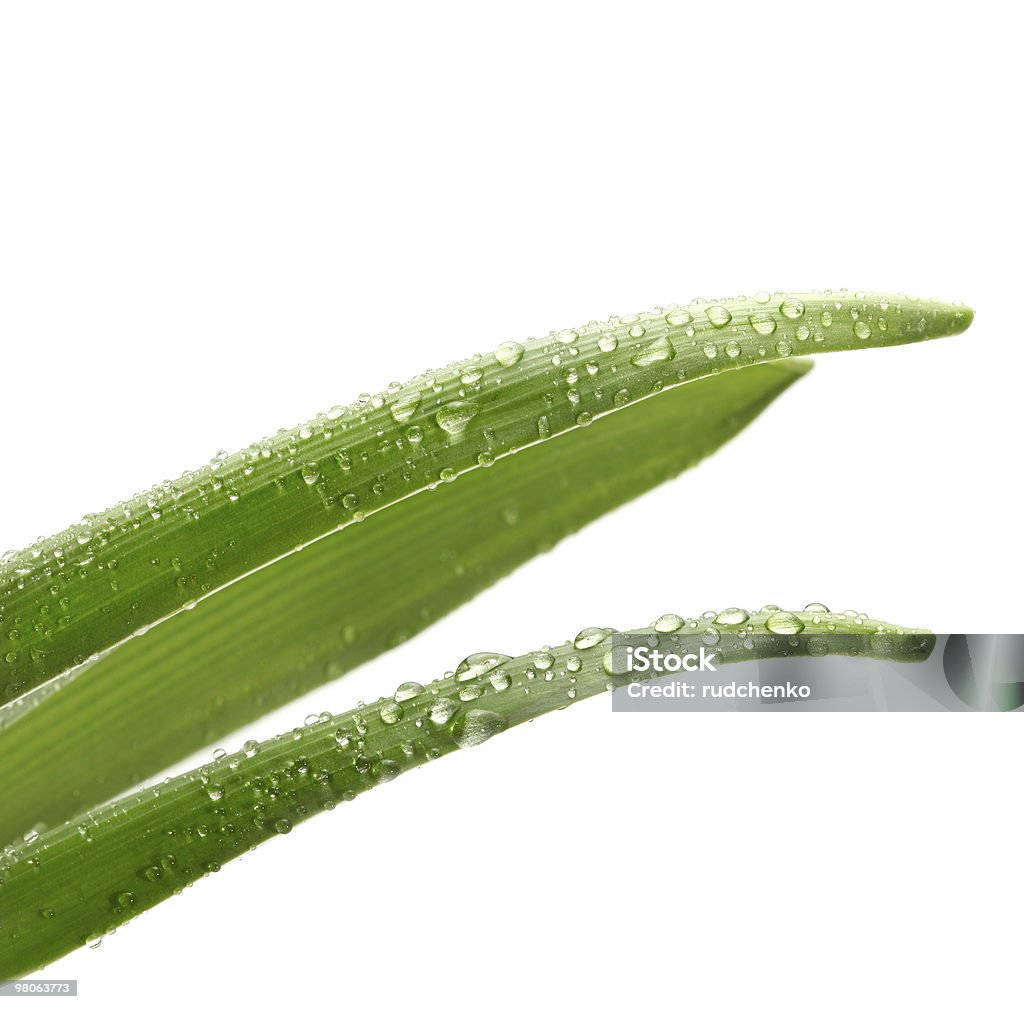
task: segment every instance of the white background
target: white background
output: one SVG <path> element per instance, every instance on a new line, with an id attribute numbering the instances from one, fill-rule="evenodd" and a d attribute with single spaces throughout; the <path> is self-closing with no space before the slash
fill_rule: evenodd
<path id="1" fill-rule="evenodd" d="M 338 711 L 410 677 L 431 678 L 477 648 L 517 653 L 593 624 L 639 625 L 663 612 L 813 601 L 947 630 L 1018 631 L 1020 278 L 1019 40 L 989 4 L 230 4 L 5 3 L 0 9 L 0 372 L 3 392 L 0 550 L 22 545 L 166 477 L 336 403 L 506 340 L 670 301 L 791 287 L 897 290 L 970 303 L 979 315 L 969 334 L 946 342 L 829 357 L 736 441 L 694 471 L 580 533 L 403 647 L 224 742 L 273 734 L 324 708 Z M 615 715 L 598 699 L 426 768 L 267 845 L 41 976 L 79 978 L 84 1006 L 133 1006 L 148 983 L 150 1005 L 223 998 L 431 1006 L 456 1004 L 851 1005 L 1019 1005 L 1021 731 L 1012 717 Z M 777 438 L 803 447 L 782 481 L 770 455 Z"/>

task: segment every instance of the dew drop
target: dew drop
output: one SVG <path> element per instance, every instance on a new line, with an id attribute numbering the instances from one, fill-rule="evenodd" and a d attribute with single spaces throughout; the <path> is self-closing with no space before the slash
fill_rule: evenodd
<path id="1" fill-rule="evenodd" d="M 403 702 L 411 699 L 417 696 L 423 692 L 424 688 L 421 684 L 415 681 L 406 681 L 397 688 L 394 694 L 394 700 L 397 702 Z"/>
<path id="2" fill-rule="evenodd" d="M 661 633 L 673 633 L 679 630 L 683 626 L 684 622 L 682 618 L 678 615 L 673 613 L 668 613 L 659 617 L 654 623 L 654 629 Z"/>
<path id="3" fill-rule="evenodd" d="M 782 315 L 789 319 L 798 319 L 804 314 L 805 306 L 803 302 L 795 298 L 787 298 L 781 304 L 779 309 Z"/>
<path id="4" fill-rule="evenodd" d="M 598 340 L 598 346 L 601 351 L 607 353 L 611 352 L 617 349 L 618 345 L 618 339 L 613 333 L 605 333 L 600 336 Z"/>
<path id="5" fill-rule="evenodd" d="M 462 433 L 479 410 L 479 406 L 475 403 L 462 401 L 453 401 L 442 406 L 435 415 L 435 420 L 438 426 L 444 430 L 448 435 L 456 436 Z"/>
<path id="6" fill-rule="evenodd" d="M 692 321 L 692 317 L 690 313 L 683 309 L 673 309 L 666 314 L 665 321 L 672 326 L 683 326 L 687 325 Z"/>
<path id="7" fill-rule="evenodd" d="M 764 625 L 771 633 L 784 636 L 789 636 L 797 634 L 803 630 L 805 625 L 795 614 L 782 610 L 771 613 Z"/>
<path id="8" fill-rule="evenodd" d="M 857 338 L 863 340 L 869 339 L 871 335 L 871 329 L 868 323 L 863 320 L 857 320 L 854 325 L 854 333 Z"/>
<path id="9" fill-rule="evenodd" d="M 404 712 L 400 704 L 394 701 L 390 701 L 383 703 L 380 709 L 380 718 L 385 724 L 392 725 L 400 721 L 404 717 Z"/>
<path id="10" fill-rule="evenodd" d="M 767 313 L 756 313 L 750 316 L 750 322 L 755 331 L 762 336 L 769 336 L 776 331 L 777 325 L 773 317 Z"/>
<path id="11" fill-rule="evenodd" d="M 497 668 L 510 660 L 510 656 L 499 653 L 489 652 L 479 652 L 466 657 L 457 667 L 455 672 L 456 678 L 460 682 L 476 678 Z"/>
<path id="12" fill-rule="evenodd" d="M 637 367 L 646 367 L 656 363 L 673 359 L 676 352 L 667 338 L 663 336 L 649 343 L 630 358 L 630 363 Z"/>
<path id="13" fill-rule="evenodd" d="M 375 763 L 372 768 L 371 773 L 378 783 L 384 783 L 392 780 L 398 776 L 401 772 L 401 767 L 396 761 L 388 759 L 384 759 Z"/>
<path id="14" fill-rule="evenodd" d="M 489 677 L 489 681 L 493 689 L 497 692 L 502 692 L 508 689 L 511 685 L 511 678 L 509 674 L 500 669 L 491 673 Z"/>
<path id="15" fill-rule="evenodd" d="M 459 690 L 458 696 L 461 701 L 466 702 L 475 700 L 482 696 L 484 689 L 483 685 L 478 682 L 464 683 Z"/>
<path id="16" fill-rule="evenodd" d="M 749 620 L 750 616 L 748 612 L 740 608 L 731 607 L 721 611 L 715 618 L 715 623 L 724 626 L 734 626 L 742 624 Z"/>
<path id="17" fill-rule="evenodd" d="M 448 723 L 454 715 L 458 709 L 458 705 L 451 698 L 443 697 L 436 700 L 431 707 L 429 713 L 430 720 L 436 725 L 444 725 Z"/>
<path id="18" fill-rule="evenodd" d="M 405 423 L 411 419 L 420 403 L 421 399 L 419 394 L 413 393 L 398 398 L 390 406 L 390 412 L 394 420 L 399 423 Z"/>
<path id="19" fill-rule="evenodd" d="M 579 632 L 575 638 L 573 644 L 577 650 L 586 650 L 592 648 L 608 638 L 611 632 L 607 629 L 593 626 L 584 629 Z"/>
<path id="20" fill-rule="evenodd" d="M 706 314 L 709 320 L 714 327 L 720 329 L 728 325 L 732 320 L 731 313 L 724 306 L 718 305 L 713 305 L 706 310 Z"/>
<path id="21" fill-rule="evenodd" d="M 513 341 L 508 341 L 500 344 L 496 349 L 494 353 L 496 359 L 501 366 L 505 367 L 509 367 L 513 366 L 521 361 L 525 353 L 525 347 L 520 343 Z"/>
<path id="22" fill-rule="evenodd" d="M 508 727 L 507 720 L 499 714 L 485 709 L 475 708 L 462 713 L 452 725 L 451 732 L 456 745 L 461 748 L 467 748 L 481 744 Z"/>

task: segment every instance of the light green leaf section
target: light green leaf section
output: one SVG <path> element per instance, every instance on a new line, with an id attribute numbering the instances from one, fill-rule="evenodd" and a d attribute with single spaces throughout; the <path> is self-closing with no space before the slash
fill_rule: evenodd
<path id="1" fill-rule="evenodd" d="M 389 389 L 354 406 L 336 409 L 144 494 L 0 561 L 0 692 L 10 702 L 146 628 L 292 552 L 424 490 L 479 468 L 507 465 L 507 457 L 545 439 L 588 425 L 596 418 L 683 383 L 748 365 L 812 353 L 907 343 L 961 332 L 973 317 L 967 308 L 904 298 L 844 292 L 840 294 L 777 295 L 675 306 L 558 332 L 525 344 L 513 343 Z"/>
<path id="2" fill-rule="evenodd" d="M 491 466 L 471 471 L 454 484 L 405 500 L 339 535 L 326 537 L 126 642 L 35 705 L 36 694 L 7 709 L 8 724 L 0 730 L 0 780 L 6 784 L 0 810 L 0 839 L 19 838 L 30 828 L 52 825 L 119 793 L 279 705 L 365 661 L 415 633 L 531 557 L 598 516 L 691 466 L 735 434 L 810 367 L 806 362 L 787 361 L 727 373 L 639 401 L 633 407 Z"/>
<path id="3" fill-rule="evenodd" d="M 580 632 L 572 641 L 513 659 L 496 653 L 476 653 L 427 687 L 410 681 L 380 701 L 256 744 L 157 786 L 120 800 L 8 849 L 0 860 L 0 977 L 19 978 L 86 942 L 93 941 L 258 844 L 401 773 L 458 749 L 479 744 L 513 726 L 642 676 L 611 676 L 611 629 L 591 627 Z M 713 639 L 720 663 L 827 652 L 913 661 L 927 656 L 934 644 L 933 636 L 858 617 L 827 613 L 817 609 L 793 613 L 765 610 L 750 614 L 732 608 L 719 616 L 686 621 L 668 616 L 631 634 L 664 635 L 689 649 Z"/>

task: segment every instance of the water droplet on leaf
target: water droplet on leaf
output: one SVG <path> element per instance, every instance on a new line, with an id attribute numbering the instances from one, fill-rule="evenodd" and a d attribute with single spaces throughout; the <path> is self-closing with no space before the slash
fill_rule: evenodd
<path id="1" fill-rule="evenodd" d="M 784 636 L 790 636 L 800 633 L 804 628 L 804 623 L 794 614 L 788 611 L 781 610 L 772 613 L 766 621 L 765 626 L 771 633 Z"/>
<path id="2" fill-rule="evenodd" d="M 776 331 L 777 325 L 773 317 L 767 313 L 756 313 L 750 316 L 751 325 L 757 333 L 763 336 L 768 336 L 772 334 Z"/>
<path id="3" fill-rule="evenodd" d="M 497 362 L 504 367 L 510 367 L 520 362 L 525 354 L 525 346 L 515 341 L 509 341 L 501 343 L 494 352 Z"/>
<path id="4" fill-rule="evenodd" d="M 458 709 L 458 705 L 452 699 L 445 697 L 441 697 L 431 707 L 429 713 L 429 717 L 432 722 L 437 725 L 444 725 L 449 722 Z"/>
<path id="5" fill-rule="evenodd" d="M 749 620 L 750 616 L 748 612 L 740 608 L 731 607 L 721 611 L 715 618 L 715 623 L 724 626 L 734 626 L 742 624 Z"/>
<path id="6" fill-rule="evenodd" d="M 451 728 L 453 738 L 457 746 L 464 748 L 479 745 L 505 729 L 508 724 L 505 718 L 494 712 L 484 709 L 474 708 L 465 712 L 456 719 Z"/>
<path id="7" fill-rule="evenodd" d="M 397 703 L 409 700 L 417 696 L 422 693 L 424 689 L 422 685 L 415 681 L 406 681 L 397 688 L 394 694 L 394 699 Z"/>
<path id="8" fill-rule="evenodd" d="M 392 725 L 397 723 L 403 718 L 404 712 L 400 704 L 394 701 L 389 701 L 381 705 L 380 712 L 381 719 L 385 724 Z"/>
<path id="9" fill-rule="evenodd" d="M 724 306 L 718 305 L 713 305 L 706 310 L 706 314 L 709 320 L 714 327 L 720 329 L 728 325 L 732 320 L 732 315 Z"/>
<path id="10" fill-rule="evenodd" d="M 573 644 L 575 649 L 582 650 L 586 650 L 592 648 L 601 642 L 607 639 L 611 632 L 607 629 L 593 626 L 584 629 L 579 632 L 575 638 Z"/>
<path id="11" fill-rule="evenodd" d="M 395 421 L 399 423 L 404 423 L 411 419 L 415 412 L 421 400 L 420 394 L 413 393 L 398 398 L 390 406 L 390 412 Z"/>
<path id="12" fill-rule="evenodd" d="M 462 433 L 479 410 L 479 406 L 475 403 L 463 401 L 454 401 L 444 405 L 436 412 L 435 419 L 437 425 L 450 435 L 456 436 Z"/>
<path id="13" fill-rule="evenodd" d="M 667 337 L 662 336 L 648 344 L 630 358 L 631 364 L 638 367 L 646 367 L 656 363 L 670 360 L 675 357 L 675 352 Z"/>
<path id="14" fill-rule="evenodd" d="M 466 657 L 456 668 L 456 680 L 463 681 L 474 679 L 510 661 L 510 656 L 499 653 L 489 652 L 479 652 Z"/>
<path id="15" fill-rule="evenodd" d="M 658 618 L 654 623 L 654 629 L 661 633 L 673 633 L 679 630 L 683 626 L 684 622 L 682 618 L 676 614 L 672 613 L 667 613 Z"/>

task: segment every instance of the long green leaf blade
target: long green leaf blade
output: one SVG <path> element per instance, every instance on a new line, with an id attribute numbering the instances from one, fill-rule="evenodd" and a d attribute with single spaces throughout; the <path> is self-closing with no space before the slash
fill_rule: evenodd
<path id="1" fill-rule="evenodd" d="M 593 419 L 681 383 L 749 365 L 803 354 L 905 343 L 962 332 L 973 316 L 966 308 L 899 297 L 820 293 L 702 303 L 590 324 L 522 345 L 516 343 L 392 388 L 351 408 L 340 408 L 135 498 L 68 531 L 5 558 L 0 566 L 0 626 L 5 637 L 3 696 L 11 701 L 161 620 L 270 563 L 412 495 L 509 456 L 546 438 L 589 425 Z"/>
<path id="2" fill-rule="evenodd" d="M 262 842 L 401 773 L 460 748 L 478 745 L 509 727 L 608 690 L 613 684 L 644 677 L 610 676 L 611 630 L 587 627 L 571 642 L 514 659 L 492 653 L 470 656 L 453 672 L 427 686 L 405 683 L 393 696 L 246 748 L 163 784 L 116 802 L 9 849 L 0 861 L 0 977 L 17 978 L 104 934 Z M 781 622 L 777 609 L 749 614 L 740 629 L 731 610 L 728 624 L 746 636 L 721 639 L 720 662 L 809 654 L 810 643 L 826 644 L 829 652 L 914 661 L 927 657 L 935 641 L 932 635 L 858 617 L 807 610 Z M 670 622 L 666 633 L 665 619 L 631 634 L 669 633 L 699 645 L 717 626 L 713 618 Z M 782 622 L 785 633 L 771 633 Z"/>

